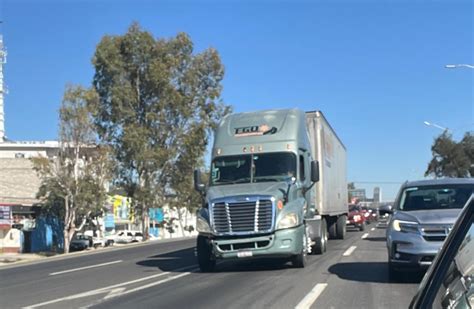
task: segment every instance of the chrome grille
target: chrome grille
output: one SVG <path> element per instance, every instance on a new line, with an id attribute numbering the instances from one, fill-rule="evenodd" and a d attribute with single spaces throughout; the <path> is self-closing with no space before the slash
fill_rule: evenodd
<path id="1" fill-rule="evenodd" d="M 421 227 L 421 233 L 424 239 L 428 241 L 444 241 L 450 231 L 452 227 L 451 225 L 425 225 Z"/>
<path id="2" fill-rule="evenodd" d="M 250 234 L 255 233 L 268 232 L 273 229 L 274 215 L 274 206 L 270 197 L 247 197 L 244 201 L 236 200 L 238 199 L 219 200 L 211 203 L 212 211 L 212 217 L 211 219 L 214 231 L 219 234 Z"/>

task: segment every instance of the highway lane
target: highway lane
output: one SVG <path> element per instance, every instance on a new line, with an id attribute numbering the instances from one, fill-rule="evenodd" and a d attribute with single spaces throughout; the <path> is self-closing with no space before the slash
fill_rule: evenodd
<path id="1" fill-rule="evenodd" d="M 365 239 L 361 239 L 366 232 L 350 231 L 345 240 L 334 240 L 329 242 L 329 250 L 324 256 L 309 256 L 309 265 L 304 269 L 295 269 L 288 264 L 265 261 L 244 261 L 236 263 L 222 263 L 215 273 L 204 274 L 196 271 L 155 288 L 145 289 L 133 294 L 109 300 L 99 304 L 95 308 L 129 308 L 133 306 L 139 308 L 189 308 L 295 308 L 315 287 L 320 296 L 314 300 L 312 308 L 406 308 L 416 291 L 421 276 L 415 274 L 408 276 L 405 283 L 390 283 L 388 277 L 384 236 L 385 230 L 379 227 L 373 231 L 369 229 Z M 350 247 L 355 247 L 350 255 L 344 256 Z M 151 267 L 153 262 L 149 261 Z"/>
<path id="2" fill-rule="evenodd" d="M 402 283 L 389 282 L 388 277 L 383 227 L 374 229 L 374 223 L 365 232 L 349 231 L 345 240 L 330 240 L 327 252 L 321 256 L 315 255 L 309 256 L 309 265 L 304 269 L 296 269 L 284 261 L 251 260 L 219 263 L 215 273 L 202 273 L 198 271 L 194 254 L 194 239 L 176 242 L 158 243 L 109 252 L 104 251 L 96 254 L 1 270 L 0 294 L 2 298 L 1 308 L 16 308 L 39 305 L 31 308 L 74 308 L 91 306 L 95 308 L 205 308 L 261 308 L 265 307 L 280 308 L 293 308 L 298 305 L 312 304 L 312 308 L 406 308 L 416 291 L 421 276 L 410 276 Z M 51 273 L 115 261 L 119 262 L 50 276 Z"/>
<path id="3" fill-rule="evenodd" d="M 188 249 L 194 246 L 196 239 L 187 239 L 182 241 L 162 242 L 153 242 L 145 244 L 134 245 L 90 252 L 57 259 L 48 259 L 33 263 L 15 266 L 0 267 L 0 282 L 1 308 L 18 308 L 54 299 L 89 291 L 122 282 L 126 282 L 153 275 L 159 272 L 165 272 L 158 269 L 153 269 L 140 265 L 140 261 L 158 254 L 165 254 Z M 163 259 L 161 263 L 162 269 L 166 270 L 177 269 L 195 263 L 195 259 L 191 249 L 189 254 L 185 255 L 182 259 Z M 118 263 L 105 265 L 101 267 L 91 268 L 55 275 L 50 275 L 58 272 L 109 263 L 115 261 L 122 261 Z"/>

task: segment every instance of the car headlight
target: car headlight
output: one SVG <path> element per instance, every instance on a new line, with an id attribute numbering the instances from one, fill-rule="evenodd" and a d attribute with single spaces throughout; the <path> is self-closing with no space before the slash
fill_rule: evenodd
<path id="1" fill-rule="evenodd" d="M 360 221 L 361 220 L 361 216 L 359 215 L 354 215 L 353 217 L 354 221 Z"/>
<path id="2" fill-rule="evenodd" d="M 277 228 L 280 229 L 290 228 L 298 225 L 298 217 L 296 213 L 287 213 L 278 223 Z"/>
<path id="3" fill-rule="evenodd" d="M 396 220 L 398 219 L 394 220 L 393 219 L 392 226 L 395 231 L 417 233 L 418 231 L 418 224 L 417 222 L 409 221 Z"/>
<path id="4" fill-rule="evenodd" d="M 210 233 L 211 231 L 209 224 L 205 219 L 199 216 L 197 218 L 196 228 L 198 232 L 205 233 Z"/>

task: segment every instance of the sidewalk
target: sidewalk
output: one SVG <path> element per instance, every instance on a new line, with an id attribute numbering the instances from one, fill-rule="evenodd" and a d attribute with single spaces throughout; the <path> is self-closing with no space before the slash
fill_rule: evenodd
<path id="1" fill-rule="evenodd" d="M 52 253 L 47 252 L 43 253 L 4 253 L 0 254 L 0 267 L 6 265 L 10 265 L 23 262 L 27 262 L 36 260 L 43 259 L 49 256 L 57 255 L 56 253 Z"/>
<path id="2" fill-rule="evenodd" d="M 86 254 L 87 252 L 91 253 L 98 252 L 104 250 L 116 249 L 129 247 L 139 245 L 144 245 L 159 242 L 165 242 L 176 241 L 193 238 L 196 235 L 192 235 L 188 236 L 169 238 L 158 238 L 150 239 L 147 241 L 142 242 L 126 243 L 117 243 L 112 246 L 105 247 L 101 247 L 96 249 L 92 248 L 89 248 L 85 250 L 71 252 L 67 254 L 64 254 L 52 252 L 28 253 L 0 253 L 0 270 L 3 266 L 12 265 L 17 265 L 17 264 L 46 259 L 46 258 L 55 256 L 60 257 L 66 257 L 76 255 Z"/>

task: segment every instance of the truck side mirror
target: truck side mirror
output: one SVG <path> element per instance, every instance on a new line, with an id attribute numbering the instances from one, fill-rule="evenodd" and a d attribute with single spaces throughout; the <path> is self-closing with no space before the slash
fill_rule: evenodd
<path id="1" fill-rule="evenodd" d="M 320 180 L 319 167 L 319 162 L 316 160 L 315 160 L 311 162 L 311 181 L 314 183 L 318 182 Z"/>
<path id="2" fill-rule="evenodd" d="M 205 184 L 202 183 L 201 176 L 201 172 L 199 169 L 195 169 L 197 170 L 194 170 L 194 187 L 196 191 L 201 192 L 201 193 L 205 191 Z"/>

